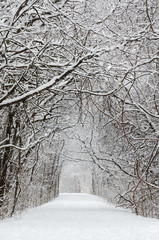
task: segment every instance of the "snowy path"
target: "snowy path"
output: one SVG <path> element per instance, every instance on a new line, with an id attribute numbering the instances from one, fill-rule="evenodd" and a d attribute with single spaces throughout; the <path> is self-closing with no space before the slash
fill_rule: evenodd
<path id="1" fill-rule="evenodd" d="M 4 221 L 0 221 L 0 240 L 159 240 L 159 220 L 142 218 L 134 215 L 125 210 L 115 208 L 104 203 L 102 199 L 93 195 L 81 194 L 61 194 L 58 198 L 53 201 L 38 208 L 32 209 L 18 217 L 13 217 L 12 219 L 8 219 Z"/>

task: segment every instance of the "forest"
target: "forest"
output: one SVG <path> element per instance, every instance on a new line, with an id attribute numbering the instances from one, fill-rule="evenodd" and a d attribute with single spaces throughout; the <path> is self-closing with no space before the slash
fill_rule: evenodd
<path id="1" fill-rule="evenodd" d="M 114 205 L 130 209 L 139 216 L 159 218 L 159 4 L 158 0 L 0 0 L 0 220 L 29 208 L 38 206 L 51 200 L 58 196 L 61 174 L 65 167 L 69 168 L 70 161 L 77 165 L 84 164 L 83 175 L 90 174 L 91 179 L 90 190 L 83 190 L 105 198 Z M 76 158 L 69 156 L 69 142 L 73 142 L 77 153 Z M 79 151 L 85 152 L 85 159 L 80 159 Z M 80 185 L 76 191 L 81 191 Z"/>

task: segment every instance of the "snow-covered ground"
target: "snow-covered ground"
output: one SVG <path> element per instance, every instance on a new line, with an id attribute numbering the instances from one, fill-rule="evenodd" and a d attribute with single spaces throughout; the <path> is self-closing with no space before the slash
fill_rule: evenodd
<path id="1" fill-rule="evenodd" d="M 148 219 L 131 214 L 129 211 L 116 208 L 105 203 L 102 198 L 86 194 L 61 194 L 58 198 L 51 202 L 40 207 L 29 210 L 21 215 L 6 220 L 0 221 L 0 240 L 159 240 L 159 220 L 153 219 Z"/>

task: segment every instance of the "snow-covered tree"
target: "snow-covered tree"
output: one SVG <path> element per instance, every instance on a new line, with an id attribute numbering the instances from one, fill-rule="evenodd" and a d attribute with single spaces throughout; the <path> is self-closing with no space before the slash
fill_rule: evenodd
<path id="1" fill-rule="evenodd" d="M 93 185 L 94 193 L 105 196 L 112 201 L 128 207 L 132 207 L 137 213 L 146 216 L 157 216 L 158 206 L 158 136 L 159 130 L 158 126 L 159 112 L 158 84 L 159 58 L 158 48 L 159 38 L 158 25 L 159 7 L 158 1 L 144 0 L 125 1 L 121 0 L 109 1 L 100 0 L 86 1 L 68 1 L 36 0 L 12 1 L 8 0 L 0 2 L 0 94 L 0 111 L 1 117 L 0 134 L 0 207 L 4 210 L 2 215 L 6 215 L 6 208 L 9 216 L 20 209 L 47 201 L 58 194 L 58 186 L 62 163 L 60 156 L 66 137 L 65 133 L 73 125 L 83 126 L 90 124 L 90 128 L 86 133 L 88 138 L 83 139 L 77 134 L 76 138 L 80 141 L 89 156 L 90 168 L 93 173 Z M 37 195 L 33 196 L 34 186 L 38 186 Z M 30 202 L 26 200 L 29 196 Z M 74 121 L 70 120 L 74 116 Z"/>

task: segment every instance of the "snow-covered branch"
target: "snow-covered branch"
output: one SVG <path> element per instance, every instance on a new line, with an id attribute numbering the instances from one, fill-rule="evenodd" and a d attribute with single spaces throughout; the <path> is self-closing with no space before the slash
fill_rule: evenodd
<path id="1" fill-rule="evenodd" d="M 57 76 L 53 77 L 53 79 L 47 83 L 44 84 L 40 86 L 35 89 L 23 94 L 20 96 L 16 97 L 12 99 L 8 99 L 3 101 L 0 103 L 0 107 L 8 106 L 15 103 L 22 102 L 29 98 L 33 97 L 33 96 L 49 89 L 53 87 L 62 87 L 66 85 L 70 81 L 65 79 L 71 72 L 75 70 L 75 68 L 79 66 L 82 62 L 87 60 L 93 57 L 96 53 L 97 52 L 95 52 L 85 55 L 85 56 L 80 58 L 76 63 L 71 66 L 67 68 L 67 70 L 63 73 Z"/>

